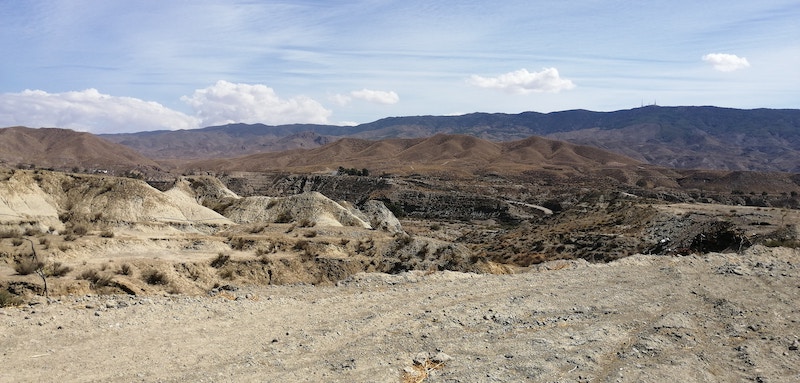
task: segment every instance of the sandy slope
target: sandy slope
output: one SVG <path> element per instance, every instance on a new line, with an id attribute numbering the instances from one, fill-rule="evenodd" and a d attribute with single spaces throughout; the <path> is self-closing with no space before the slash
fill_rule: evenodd
<path id="1" fill-rule="evenodd" d="M 716 254 L 678 258 L 639 255 L 604 265 L 559 261 L 543 264 L 538 271 L 515 275 L 479 275 L 451 273 L 385 275 L 363 273 L 334 287 L 288 286 L 245 288 L 211 297 L 64 297 L 52 304 L 0 309 L 0 381 L 360 381 L 399 382 L 405 371 L 412 371 L 413 360 L 438 359 L 446 362 L 425 381 L 435 382 L 546 381 L 655 381 L 712 382 L 749 381 L 789 382 L 800 380 L 800 251 L 754 247 L 742 255 Z"/>

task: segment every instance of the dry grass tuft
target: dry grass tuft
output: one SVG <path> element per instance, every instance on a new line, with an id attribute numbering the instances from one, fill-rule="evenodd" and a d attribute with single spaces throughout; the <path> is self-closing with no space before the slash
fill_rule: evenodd
<path id="1" fill-rule="evenodd" d="M 409 369 L 404 370 L 401 379 L 401 383 L 422 383 L 430 376 L 433 371 L 440 370 L 444 367 L 444 362 L 435 362 L 427 358 L 423 363 L 416 363 Z"/>

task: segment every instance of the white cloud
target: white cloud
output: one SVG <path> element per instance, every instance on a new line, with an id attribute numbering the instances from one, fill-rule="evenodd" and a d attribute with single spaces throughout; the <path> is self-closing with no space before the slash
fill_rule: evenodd
<path id="1" fill-rule="evenodd" d="M 197 89 L 191 97 L 185 96 L 180 98 L 194 109 L 203 126 L 218 125 L 237 122 L 274 124 L 303 123 L 313 123 L 326 124 L 332 112 L 324 107 L 318 102 L 308 97 L 300 96 L 287 99 L 280 98 L 273 89 L 261 84 L 254 85 L 219 81 L 215 84 L 203 89 Z"/>
<path id="2" fill-rule="evenodd" d="M 350 95 L 354 98 L 376 103 L 385 104 L 389 105 L 399 103 L 399 97 L 397 93 L 393 91 L 383 91 L 375 90 L 363 89 L 359 90 L 350 92 Z"/>
<path id="3" fill-rule="evenodd" d="M 710 53 L 702 57 L 702 60 L 713 65 L 713 69 L 724 72 L 730 72 L 749 67 L 750 65 L 747 59 L 733 54 L 715 53 Z"/>
<path id="4" fill-rule="evenodd" d="M 117 97 L 104 94 L 95 89 L 87 89 L 82 91 L 73 91 L 61 93 L 50 93 L 40 90 L 26 90 L 20 93 L 8 93 L 0 95 L 0 126 L 21 125 L 31 127 L 56 127 L 98 133 L 109 133 L 167 129 L 189 129 L 198 127 L 198 119 L 167 108 L 160 104 L 129 97 Z"/>
<path id="5" fill-rule="evenodd" d="M 336 104 L 336 105 L 343 106 L 347 105 L 352 101 L 352 97 L 347 95 L 341 94 L 336 94 L 328 97 L 330 101 Z"/>
<path id="6" fill-rule="evenodd" d="M 524 68 L 519 70 L 500 75 L 496 77 L 484 77 L 476 75 L 472 75 L 468 80 L 470 84 L 478 87 L 498 89 L 517 94 L 527 94 L 533 92 L 547 92 L 556 93 L 562 90 L 568 90 L 574 88 L 575 84 L 570 80 L 561 78 L 556 68 L 544 68 L 539 72 L 530 72 Z"/>
<path id="7" fill-rule="evenodd" d="M 329 97 L 331 101 L 340 106 L 348 105 L 353 99 L 357 99 L 369 102 L 390 105 L 395 104 L 399 102 L 399 97 L 397 93 L 393 91 L 386 91 L 364 89 L 360 90 L 352 91 L 347 94 L 336 94 Z"/>

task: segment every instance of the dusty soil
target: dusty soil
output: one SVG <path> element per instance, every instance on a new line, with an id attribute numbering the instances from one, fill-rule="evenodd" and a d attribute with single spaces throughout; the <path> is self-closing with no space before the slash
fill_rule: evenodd
<path id="1" fill-rule="evenodd" d="M 0 381 L 237 381 L 424 381 L 432 382 L 585 381 L 634 382 L 684 381 L 709 382 L 751 381 L 794 382 L 800 380 L 800 251 L 756 246 L 740 254 L 713 254 L 678 257 L 637 255 L 606 264 L 589 264 L 584 261 L 555 261 L 542 264 L 526 273 L 510 275 L 481 275 L 450 272 L 386 274 L 358 274 L 333 286 L 298 285 L 251 287 L 220 291 L 214 296 L 66 296 L 19 307 L 0 308 Z"/>

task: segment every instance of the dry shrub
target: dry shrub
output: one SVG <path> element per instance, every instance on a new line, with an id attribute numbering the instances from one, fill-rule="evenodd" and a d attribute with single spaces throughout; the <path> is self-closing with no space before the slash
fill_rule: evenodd
<path id="1" fill-rule="evenodd" d="M 0 307 L 7 307 L 21 305 L 23 302 L 19 297 L 13 294 L 6 290 L 0 290 Z"/>
<path id="2" fill-rule="evenodd" d="M 77 236 L 73 234 L 68 234 L 64 236 L 64 240 L 67 241 L 75 241 L 77 238 Z"/>
<path id="3" fill-rule="evenodd" d="M 62 277 L 72 271 L 72 268 L 68 266 L 64 265 L 60 262 L 54 262 L 51 266 L 48 271 L 47 271 L 50 276 L 58 277 Z"/>
<path id="4" fill-rule="evenodd" d="M 132 276 L 134 271 L 131 265 L 126 263 L 122 264 L 118 273 L 119 274 L 121 275 Z"/>
<path id="5" fill-rule="evenodd" d="M 77 278 L 80 279 L 89 281 L 94 288 L 98 288 L 102 287 L 107 286 L 112 282 L 113 276 L 109 274 L 93 269 L 89 269 L 82 272 Z"/>
<path id="6" fill-rule="evenodd" d="M 29 275 L 34 273 L 44 268 L 44 263 L 38 259 L 33 257 L 25 257 L 18 260 L 14 265 L 14 270 L 20 275 Z"/>
<path id="7" fill-rule="evenodd" d="M 230 255 L 223 253 L 219 253 L 218 256 L 211 261 L 210 266 L 215 268 L 219 268 L 225 265 L 230 259 Z"/>
<path id="8" fill-rule="evenodd" d="M 24 232 L 24 235 L 27 236 L 37 236 L 41 234 L 42 234 L 42 232 L 39 228 L 33 227 L 27 227 Z"/>
<path id="9" fill-rule="evenodd" d="M 83 236 L 87 234 L 89 230 L 87 226 L 83 225 L 75 225 L 70 229 L 71 233 L 79 236 Z"/>
<path id="10" fill-rule="evenodd" d="M 404 371 L 401 377 L 401 383 L 422 383 L 430 376 L 433 371 L 442 369 L 444 366 L 444 362 L 435 362 L 427 358 L 423 363 L 415 363 L 410 370 Z"/>
<path id="11" fill-rule="evenodd" d="M 143 281 L 150 285 L 168 285 L 170 281 L 169 276 L 165 273 L 155 269 L 151 269 L 143 273 L 142 276 Z"/>
<path id="12" fill-rule="evenodd" d="M 302 233 L 304 234 L 302 235 L 307 238 L 312 238 L 317 236 L 317 231 L 313 230 Z"/>
<path id="13" fill-rule="evenodd" d="M 101 237 L 106 238 L 113 238 L 115 234 L 114 233 L 114 232 L 109 230 L 105 230 L 100 233 L 100 235 Z"/>
<path id="14" fill-rule="evenodd" d="M 8 229 L 0 230 L 0 238 L 19 238 L 23 235 L 22 234 L 19 230 L 15 229 L 11 228 L 13 229 Z"/>
<path id="15" fill-rule="evenodd" d="M 13 246 L 19 246 L 23 244 L 24 242 L 24 240 L 20 238 L 13 238 L 11 242 Z"/>

